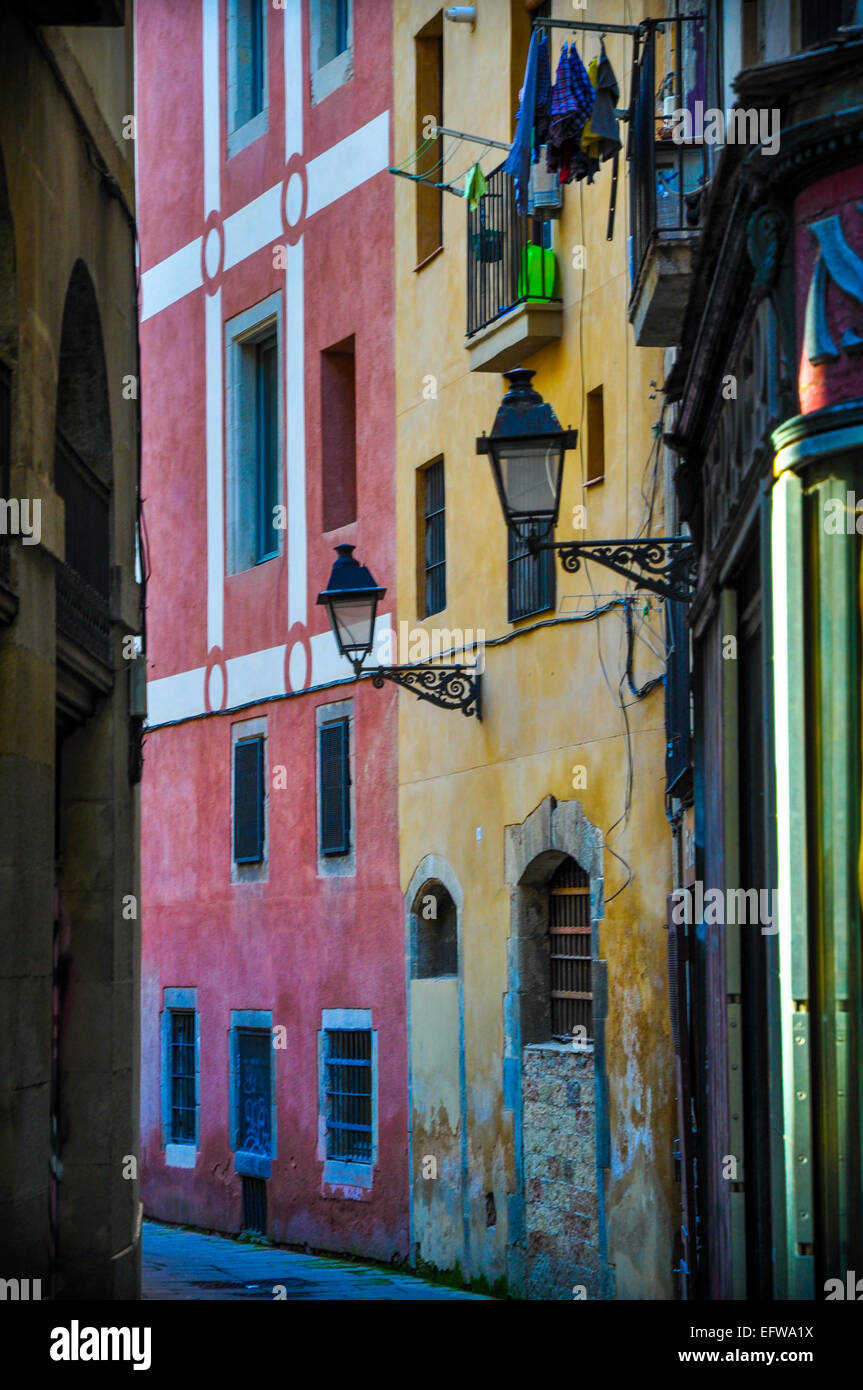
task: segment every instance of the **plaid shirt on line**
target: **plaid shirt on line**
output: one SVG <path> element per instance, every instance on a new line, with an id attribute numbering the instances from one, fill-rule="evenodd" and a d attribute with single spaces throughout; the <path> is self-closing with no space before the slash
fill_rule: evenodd
<path id="1" fill-rule="evenodd" d="M 566 44 L 561 52 L 551 102 L 551 129 L 559 122 L 582 124 L 589 118 L 595 104 L 596 94 L 585 67 L 574 44 Z"/>

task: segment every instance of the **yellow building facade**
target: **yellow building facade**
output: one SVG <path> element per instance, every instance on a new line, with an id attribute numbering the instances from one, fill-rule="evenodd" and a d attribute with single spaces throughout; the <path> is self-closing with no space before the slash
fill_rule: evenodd
<path id="1" fill-rule="evenodd" d="M 506 385 L 501 370 L 517 363 L 536 372 L 532 384 L 580 441 L 566 456 L 557 540 L 665 535 L 662 479 L 657 462 L 661 352 L 635 348 L 628 319 L 628 167 L 622 154 L 613 240 L 606 240 L 612 163 L 603 163 L 594 180 L 567 184 L 560 217 L 550 224 L 561 302 L 515 306 L 466 339 L 470 259 L 485 255 L 481 241 L 467 239 L 468 202 L 401 177 L 396 180 L 398 597 L 400 620 L 470 661 L 484 635 L 481 723 L 401 694 L 399 727 L 400 855 L 407 935 L 413 1251 L 416 1261 L 531 1298 L 672 1298 L 678 1204 L 673 1169 L 674 1091 L 667 995 L 665 901 L 671 886 L 671 835 L 665 812 L 665 730 L 662 680 L 641 699 L 633 694 L 665 670 L 663 604 L 595 563 L 569 575 L 560 567 L 526 616 L 512 620 L 514 571 L 488 460 L 476 452 L 476 438 L 491 428 Z M 420 175 L 445 156 L 431 179 L 446 182 L 479 158 L 487 176 L 507 157 L 504 151 L 441 135 L 414 161 L 433 119 L 444 128 L 510 144 L 532 21 L 524 0 L 477 0 L 474 24 L 449 21 L 433 0 L 406 0 L 395 7 L 394 164 Z M 586 1032 L 564 1040 L 552 1036 L 562 1005 L 550 999 L 557 921 L 583 923 L 568 934 L 591 959 L 574 970 L 592 998 L 576 1002 Z M 625 106 L 629 98 L 630 36 L 612 33 L 604 39 Z M 562 42 L 574 39 L 586 64 L 599 52 L 600 33 L 549 30 L 553 78 Z M 621 0 L 596 0 L 589 19 L 618 25 L 628 21 Z M 557 2 L 553 18 L 586 18 Z M 628 662 L 627 594 L 633 652 Z"/>

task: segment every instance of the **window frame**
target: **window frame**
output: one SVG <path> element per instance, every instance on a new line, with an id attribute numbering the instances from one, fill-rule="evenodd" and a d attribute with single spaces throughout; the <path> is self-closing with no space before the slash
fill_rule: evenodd
<path id="1" fill-rule="evenodd" d="M 316 106 L 354 77 L 354 0 L 345 0 L 347 12 L 346 29 L 346 47 L 322 64 L 319 60 L 323 31 L 322 18 L 322 6 L 326 3 L 332 5 L 337 4 L 339 0 L 309 0 L 309 64 L 311 91 L 311 104 Z"/>
<path id="2" fill-rule="evenodd" d="M 321 1011 L 321 1026 L 318 1036 L 319 1126 L 317 1157 L 323 1165 L 322 1181 L 339 1189 L 349 1189 L 348 1195 L 358 1195 L 358 1189 L 372 1189 L 374 1170 L 378 1162 L 379 1126 L 379 1062 L 378 1031 L 373 1025 L 372 1009 L 352 1009 L 326 1009 Z M 327 1087 L 328 1033 L 358 1031 L 369 1032 L 371 1040 L 371 1131 L 370 1156 L 367 1161 L 349 1160 L 328 1157 L 328 1114 Z M 323 1195 L 344 1195 L 338 1191 Z"/>
<path id="3" fill-rule="evenodd" d="M 269 823 L 269 811 L 270 803 L 268 769 L 268 726 L 266 716 L 240 721 L 231 725 L 230 854 L 230 880 L 232 884 L 266 881 L 268 877 L 270 828 Z M 236 749 L 239 744 L 253 741 L 258 739 L 261 744 L 260 760 L 261 778 L 261 854 L 259 859 L 239 859 L 234 858 L 236 847 L 235 827 L 237 806 L 236 769 Z"/>
<path id="4" fill-rule="evenodd" d="M 237 118 L 240 81 L 238 65 L 240 44 L 239 39 L 240 16 L 239 9 L 244 0 L 228 0 L 227 9 L 226 42 L 227 72 L 226 105 L 227 156 L 231 158 L 266 133 L 268 128 L 269 87 L 268 78 L 268 0 L 251 0 L 250 10 L 257 10 L 260 17 L 260 77 L 261 109 L 242 121 Z"/>
<path id="5" fill-rule="evenodd" d="M 262 425 L 259 408 L 259 351 L 276 335 L 275 506 L 282 505 L 285 497 L 284 416 L 284 340 L 281 290 L 276 292 L 225 323 L 226 505 L 225 530 L 225 572 L 228 579 L 280 557 L 284 549 L 284 530 L 273 525 L 274 547 L 261 554 L 262 527 L 261 446 Z M 250 483 L 254 489 L 250 499 Z"/>
<path id="6" fill-rule="evenodd" d="M 200 1141 L 200 1022 L 197 1005 L 197 988 L 167 987 L 164 989 L 160 1025 L 161 1076 L 160 1085 L 162 1131 L 162 1147 L 165 1153 L 166 1167 L 194 1168 Z M 194 1133 L 192 1139 L 178 1140 L 173 1137 L 173 1016 L 180 1013 L 193 1015 L 194 1117 Z"/>
<path id="7" fill-rule="evenodd" d="M 444 456 L 440 455 L 422 466 L 418 471 L 418 519 L 420 523 L 418 541 L 418 610 L 422 618 L 428 618 L 445 611 L 447 602 L 446 490 L 446 473 Z M 430 532 L 429 523 L 442 516 L 440 548 L 442 558 L 429 563 L 429 544 Z M 442 600 L 438 606 L 432 608 L 429 597 L 429 576 L 434 569 L 442 571 Z M 433 511 L 429 511 L 429 476 L 438 468 L 440 469 L 440 485 L 442 504 Z"/>
<path id="8" fill-rule="evenodd" d="M 351 877 L 356 875 L 357 824 L 354 701 L 350 699 L 317 706 L 315 714 L 316 837 L 317 877 Z M 347 730 L 347 768 L 348 776 L 347 799 L 348 843 L 345 850 L 323 852 L 322 745 L 321 733 L 322 729 L 343 723 Z"/>

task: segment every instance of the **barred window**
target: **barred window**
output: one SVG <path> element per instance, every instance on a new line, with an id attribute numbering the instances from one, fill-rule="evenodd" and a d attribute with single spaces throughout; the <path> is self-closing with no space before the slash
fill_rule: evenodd
<path id="1" fill-rule="evenodd" d="M 551 1032 L 554 1038 L 564 1041 L 572 1037 L 575 1028 L 582 1027 L 587 1031 L 585 1041 L 593 1041 L 591 933 L 589 876 L 572 858 L 563 860 L 549 883 L 549 905 L 548 918 L 550 973 Z"/>
<path id="2" fill-rule="evenodd" d="M 372 1113 L 372 1030 L 334 1029 L 326 1031 L 325 1080 L 326 1108 L 326 1158 L 346 1162 L 370 1163 L 372 1159 L 373 1118 Z"/>
<path id="3" fill-rule="evenodd" d="M 170 1142 L 194 1144 L 196 1136 L 196 1079 L 195 1056 L 195 1012 L 190 1010 L 171 1010 L 171 1083 Z"/>
<path id="4" fill-rule="evenodd" d="M 530 615 L 544 611 L 553 606 L 555 601 L 555 576 L 554 551 L 543 550 L 531 555 L 524 539 L 509 529 L 508 534 L 508 621 L 513 622 Z"/>

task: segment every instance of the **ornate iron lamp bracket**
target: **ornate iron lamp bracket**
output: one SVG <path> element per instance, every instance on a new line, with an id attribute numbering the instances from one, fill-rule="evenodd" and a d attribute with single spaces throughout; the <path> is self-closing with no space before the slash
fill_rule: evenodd
<path id="1" fill-rule="evenodd" d="M 373 685 L 377 688 L 382 688 L 385 680 L 389 680 L 441 708 L 449 710 L 459 710 L 467 717 L 475 715 L 481 722 L 481 687 L 482 675 L 473 668 L 461 666 L 422 666 L 382 667 L 362 673 L 371 677 Z"/>
<path id="2" fill-rule="evenodd" d="M 559 552 L 563 569 L 570 573 L 578 572 L 583 558 L 593 560 L 636 584 L 639 588 L 648 590 L 666 599 L 689 602 L 696 584 L 697 554 L 693 542 L 685 537 L 652 537 L 643 539 L 572 542 L 527 542 L 530 549 L 553 549 Z"/>

